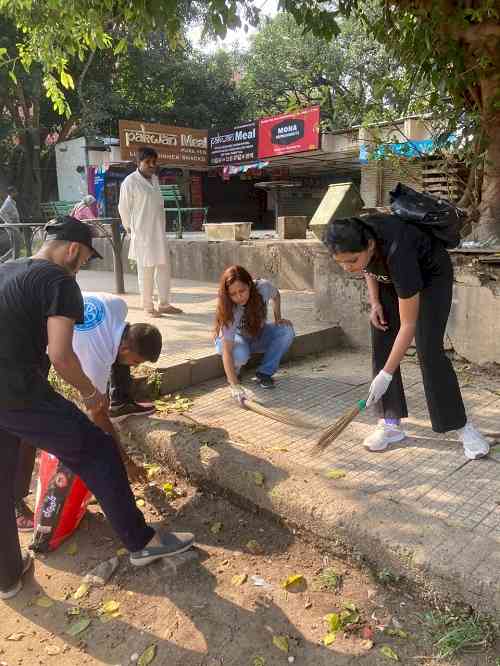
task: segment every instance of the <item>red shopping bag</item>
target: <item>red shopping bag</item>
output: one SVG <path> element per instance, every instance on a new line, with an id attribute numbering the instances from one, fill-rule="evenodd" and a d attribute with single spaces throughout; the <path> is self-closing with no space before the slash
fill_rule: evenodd
<path id="1" fill-rule="evenodd" d="M 85 513 L 92 495 L 81 479 L 65 466 L 54 456 L 46 452 L 41 452 L 39 463 L 39 475 L 36 496 L 34 537 L 30 548 L 36 552 L 47 552 L 55 549 L 76 530 Z"/>

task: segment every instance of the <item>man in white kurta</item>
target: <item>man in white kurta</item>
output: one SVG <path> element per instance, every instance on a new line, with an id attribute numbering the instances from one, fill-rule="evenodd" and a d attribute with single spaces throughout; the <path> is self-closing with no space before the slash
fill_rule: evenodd
<path id="1" fill-rule="evenodd" d="M 121 186 L 118 207 L 123 225 L 130 235 L 129 259 L 136 260 L 140 295 L 142 299 L 142 308 L 151 316 L 159 316 L 163 314 L 180 314 L 181 310 L 170 304 L 170 262 L 165 229 L 165 217 L 164 206 L 157 175 L 157 154 L 154 149 L 146 147 L 139 150 L 137 170 L 125 178 Z M 153 301 L 153 293 L 155 283 L 158 295 L 158 306 L 156 310 Z"/>

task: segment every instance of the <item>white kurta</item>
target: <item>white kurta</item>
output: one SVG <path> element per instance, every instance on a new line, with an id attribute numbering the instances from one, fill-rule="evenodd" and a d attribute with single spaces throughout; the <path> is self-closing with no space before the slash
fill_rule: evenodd
<path id="1" fill-rule="evenodd" d="M 163 199 L 159 187 L 159 182 L 157 176 L 152 176 L 151 180 L 146 179 L 137 170 L 125 178 L 120 189 L 119 203 L 118 208 L 123 225 L 130 235 L 130 240 L 129 258 L 136 261 L 145 267 L 169 264 L 165 227 L 165 216 Z"/>

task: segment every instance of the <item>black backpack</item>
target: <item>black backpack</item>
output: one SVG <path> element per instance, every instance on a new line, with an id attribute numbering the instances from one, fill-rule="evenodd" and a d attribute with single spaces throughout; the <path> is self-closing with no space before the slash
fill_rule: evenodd
<path id="1" fill-rule="evenodd" d="M 419 192 L 405 185 L 398 183 L 395 189 L 390 192 L 392 212 L 399 217 L 408 221 L 430 232 L 437 238 L 449 249 L 456 248 L 459 244 L 461 239 L 460 232 L 466 217 L 465 213 L 449 201 L 437 198 L 431 195 Z"/>

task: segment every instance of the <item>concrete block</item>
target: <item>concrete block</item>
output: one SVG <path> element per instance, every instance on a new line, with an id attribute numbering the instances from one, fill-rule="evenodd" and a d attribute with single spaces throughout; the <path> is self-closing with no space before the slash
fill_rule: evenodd
<path id="1" fill-rule="evenodd" d="M 359 215 L 364 205 L 364 203 L 357 187 L 351 182 L 339 183 L 329 185 L 328 189 L 316 211 L 311 221 L 309 226 L 313 233 L 319 240 L 323 240 L 324 235 L 327 225 L 331 219 L 338 219 L 351 216 Z"/>
<path id="2" fill-rule="evenodd" d="M 242 241 L 249 240 L 252 223 L 250 222 L 237 222 L 233 223 L 208 223 L 203 225 L 208 238 L 208 240 L 215 241 L 232 240 L 230 241 Z"/>
<path id="3" fill-rule="evenodd" d="M 169 367 L 164 369 L 158 369 L 158 371 L 162 377 L 162 382 L 161 387 L 162 393 L 169 393 L 180 390 L 192 384 L 191 378 L 192 366 L 190 361 L 186 361 Z"/>
<path id="4" fill-rule="evenodd" d="M 193 360 L 191 370 L 191 383 L 194 385 L 213 379 L 220 377 L 224 375 L 224 371 L 221 357 L 217 354 L 213 353 L 206 356 Z"/>
<path id="5" fill-rule="evenodd" d="M 308 218 L 305 216 L 281 216 L 277 218 L 277 232 L 280 240 L 297 239 L 305 239 L 308 225 Z"/>

